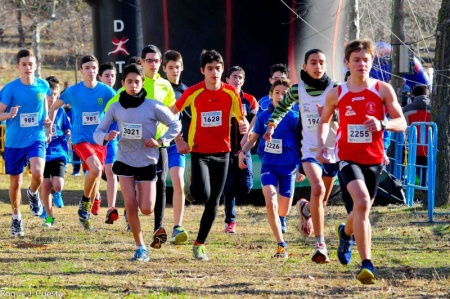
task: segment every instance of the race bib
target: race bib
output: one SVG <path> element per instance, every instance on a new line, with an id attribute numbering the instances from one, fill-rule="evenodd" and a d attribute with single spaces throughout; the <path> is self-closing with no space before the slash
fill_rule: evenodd
<path id="1" fill-rule="evenodd" d="M 266 142 L 264 151 L 269 153 L 278 154 L 282 154 L 282 139 L 273 139 L 269 142 Z"/>
<path id="2" fill-rule="evenodd" d="M 122 129 L 121 137 L 127 139 L 142 139 L 142 124 L 138 124 L 122 123 L 123 131 Z"/>
<path id="3" fill-rule="evenodd" d="M 100 121 L 100 114 L 97 110 L 97 112 L 83 112 L 82 115 L 82 124 L 85 125 L 98 125 Z"/>
<path id="4" fill-rule="evenodd" d="M 372 133 L 369 131 L 365 129 L 364 125 L 350 125 L 349 123 L 348 128 L 348 143 L 371 143 L 372 141 Z"/>
<path id="5" fill-rule="evenodd" d="M 209 112 L 202 112 L 201 115 L 201 126 L 204 127 L 217 127 L 222 125 L 222 111 L 213 111 Z"/>
<path id="6" fill-rule="evenodd" d="M 52 127 L 51 134 L 52 138 L 57 137 L 57 125 L 55 124 L 54 123 Z"/>
<path id="7" fill-rule="evenodd" d="M 307 129 L 312 130 L 317 130 L 318 124 L 320 120 L 320 118 L 318 113 L 310 113 L 306 114 L 306 119 Z"/>
<path id="8" fill-rule="evenodd" d="M 20 127 L 31 127 L 38 126 L 38 113 L 36 112 L 34 113 L 24 113 L 20 114 Z"/>

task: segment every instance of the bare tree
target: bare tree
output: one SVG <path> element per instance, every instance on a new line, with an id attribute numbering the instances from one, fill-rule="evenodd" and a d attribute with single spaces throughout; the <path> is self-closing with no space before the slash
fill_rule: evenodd
<path id="1" fill-rule="evenodd" d="M 359 39 L 360 33 L 360 25 L 359 4 L 359 0 L 350 0 L 349 3 L 349 10 L 350 8 L 349 15 L 349 38 L 350 42 L 352 40 Z"/>
<path id="2" fill-rule="evenodd" d="M 436 163 L 437 169 L 436 187 L 435 194 L 436 194 L 435 205 L 440 206 L 449 203 L 450 199 L 450 162 L 449 160 L 450 146 L 449 142 L 450 138 L 450 106 L 449 102 L 450 96 L 450 56 L 448 52 L 450 48 L 450 0 L 443 0 L 439 15 L 436 33 L 436 44 L 435 61 L 436 73 L 434 82 L 433 95 L 433 100 L 431 101 L 432 113 L 432 120 L 437 124 L 438 130 L 438 140 L 437 159 Z"/>

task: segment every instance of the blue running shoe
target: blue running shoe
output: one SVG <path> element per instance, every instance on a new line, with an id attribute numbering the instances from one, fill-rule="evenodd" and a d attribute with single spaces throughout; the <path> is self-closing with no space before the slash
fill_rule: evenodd
<path id="1" fill-rule="evenodd" d="M 357 276 L 357 279 L 363 284 L 373 284 L 375 283 L 375 279 L 374 270 L 373 266 L 369 265 L 363 265 L 360 270 Z"/>
<path id="2" fill-rule="evenodd" d="M 185 243 L 188 239 L 188 235 L 186 231 L 181 227 L 180 227 L 173 229 L 173 231 L 172 236 L 169 241 L 171 244 L 178 245 Z"/>
<path id="3" fill-rule="evenodd" d="M 133 257 L 130 261 L 134 262 L 139 261 L 144 262 L 148 262 L 150 259 L 148 250 L 146 249 L 138 248 L 140 249 L 136 249 L 136 250 Z"/>
<path id="4" fill-rule="evenodd" d="M 27 194 L 29 201 L 30 207 L 30 211 L 31 215 L 35 216 L 39 216 L 41 215 L 43 211 L 43 207 L 39 196 L 39 192 L 36 192 L 36 194 L 31 196 L 30 191 L 28 188 Z"/>
<path id="5" fill-rule="evenodd" d="M 63 200 L 62 198 L 61 191 L 57 192 L 56 191 L 53 195 L 53 201 L 55 206 L 59 208 L 63 208 L 64 206 Z"/>
<path id="6" fill-rule="evenodd" d="M 45 219 L 46 219 L 47 215 L 45 207 L 43 207 L 43 211 L 41 215 L 40 214 L 40 218 Z"/>
<path id="7" fill-rule="evenodd" d="M 279 217 L 281 225 L 281 229 L 282 233 L 286 233 L 287 231 L 287 222 L 286 217 L 280 216 Z"/>
<path id="8" fill-rule="evenodd" d="M 346 240 L 343 236 L 344 232 L 345 224 L 341 223 L 336 228 L 336 233 L 338 240 L 339 244 L 337 253 L 338 257 L 339 260 L 341 264 L 346 265 L 350 264 L 352 256 L 352 250 L 353 242 L 351 238 Z"/>

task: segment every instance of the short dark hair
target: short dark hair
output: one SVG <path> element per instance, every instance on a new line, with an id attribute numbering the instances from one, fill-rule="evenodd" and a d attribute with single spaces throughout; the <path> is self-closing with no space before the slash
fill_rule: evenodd
<path id="1" fill-rule="evenodd" d="M 31 51 L 27 49 L 22 49 L 18 51 L 16 55 L 17 64 L 19 64 L 21 58 L 28 57 L 35 57 L 32 51 Z"/>
<path id="2" fill-rule="evenodd" d="M 231 76 L 233 72 L 241 72 L 245 80 L 245 72 L 242 67 L 238 66 L 234 66 L 230 68 L 227 75 L 227 78 L 231 78 L 229 77 Z"/>
<path id="3" fill-rule="evenodd" d="M 116 67 L 115 67 L 114 63 L 110 62 L 105 62 L 107 63 L 103 63 L 99 68 L 98 76 L 102 76 L 104 71 L 108 70 L 112 70 L 116 71 Z"/>
<path id="4" fill-rule="evenodd" d="M 356 40 L 352 41 L 346 46 L 345 51 L 345 60 L 349 61 L 352 52 L 359 52 L 362 50 L 366 50 L 370 55 L 371 53 L 373 59 L 375 55 L 375 49 L 374 45 L 372 41 L 368 39 L 364 39 L 360 40 Z"/>
<path id="5" fill-rule="evenodd" d="M 209 50 L 203 49 L 205 50 L 202 50 L 200 58 L 200 64 L 201 68 L 204 68 L 206 64 L 214 62 L 214 61 L 221 64 L 224 68 L 224 62 L 222 57 L 220 53 L 213 49 Z"/>
<path id="6" fill-rule="evenodd" d="M 56 76 L 50 76 L 45 79 L 48 82 L 51 89 L 54 89 L 60 86 L 59 85 L 60 82 Z"/>
<path id="7" fill-rule="evenodd" d="M 126 64 L 127 65 L 134 63 L 136 64 L 140 64 L 141 60 L 142 59 L 138 56 L 133 56 L 129 58 Z"/>
<path id="8" fill-rule="evenodd" d="M 143 68 L 141 65 L 134 63 L 132 63 L 124 67 L 123 71 L 122 80 L 125 80 L 128 74 L 133 73 L 135 73 L 139 75 L 143 78 L 145 77 L 145 73 Z"/>
<path id="9" fill-rule="evenodd" d="M 315 49 L 312 49 L 306 52 L 304 58 L 304 64 L 307 64 L 308 60 L 310 56 L 310 55 L 315 54 L 323 54 L 325 53 L 321 50 L 317 48 L 313 48 Z"/>
<path id="10" fill-rule="evenodd" d="M 147 45 L 142 49 L 141 56 L 142 59 L 145 59 L 147 53 L 153 53 L 158 54 L 161 59 L 162 57 L 161 52 L 159 48 L 157 46 L 150 44 L 148 45 Z"/>
<path id="11" fill-rule="evenodd" d="M 163 66 L 165 67 L 169 61 L 173 61 L 177 62 L 180 61 L 182 66 L 183 66 L 183 62 L 181 54 L 177 51 L 173 50 L 168 50 L 164 53 L 163 60 Z"/>
<path id="12" fill-rule="evenodd" d="M 275 64 L 271 66 L 270 71 L 270 77 L 272 77 L 272 76 L 275 72 L 279 72 L 284 73 L 288 76 L 289 68 L 286 64 L 278 63 L 280 64 Z"/>
<path id="13" fill-rule="evenodd" d="M 98 65 L 98 61 L 97 58 L 93 55 L 89 54 L 84 56 L 80 59 L 80 63 L 79 66 L 81 70 L 83 64 L 89 62 L 96 62 Z"/>
<path id="14" fill-rule="evenodd" d="M 281 85 L 286 86 L 284 87 L 290 88 L 291 86 L 290 80 L 288 79 L 279 79 L 274 81 L 269 91 L 271 93 L 272 93 L 276 86 Z"/>
<path id="15" fill-rule="evenodd" d="M 418 85 L 416 86 L 415 86 L 412 92 L 413 97 L 414 96 L 417 96 L 428 95 L 429 91 L 429 90 L 428 86 L 424 85 Z"/>

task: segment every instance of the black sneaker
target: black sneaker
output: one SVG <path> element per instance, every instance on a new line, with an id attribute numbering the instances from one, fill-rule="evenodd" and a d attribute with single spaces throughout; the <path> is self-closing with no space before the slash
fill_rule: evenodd
<path id="1" fill-rule="evenodd" d="M 24 235 L 23 224 L 22 219 L 12 219 L 11 234 L 12 237 L 17 237 L 15 236 L 23 237 Z"/>
<path id="2" fill-rule="evenodd" d="M 156 230 L 153 236 L 153 240 L 150 246 L 155 249 L 160 249 L 162 244 L 164 244 L 167 240 L 168 237 L 166 232 L 164 228 L 162 227 L 160 227 L 160 228 Z"/>

